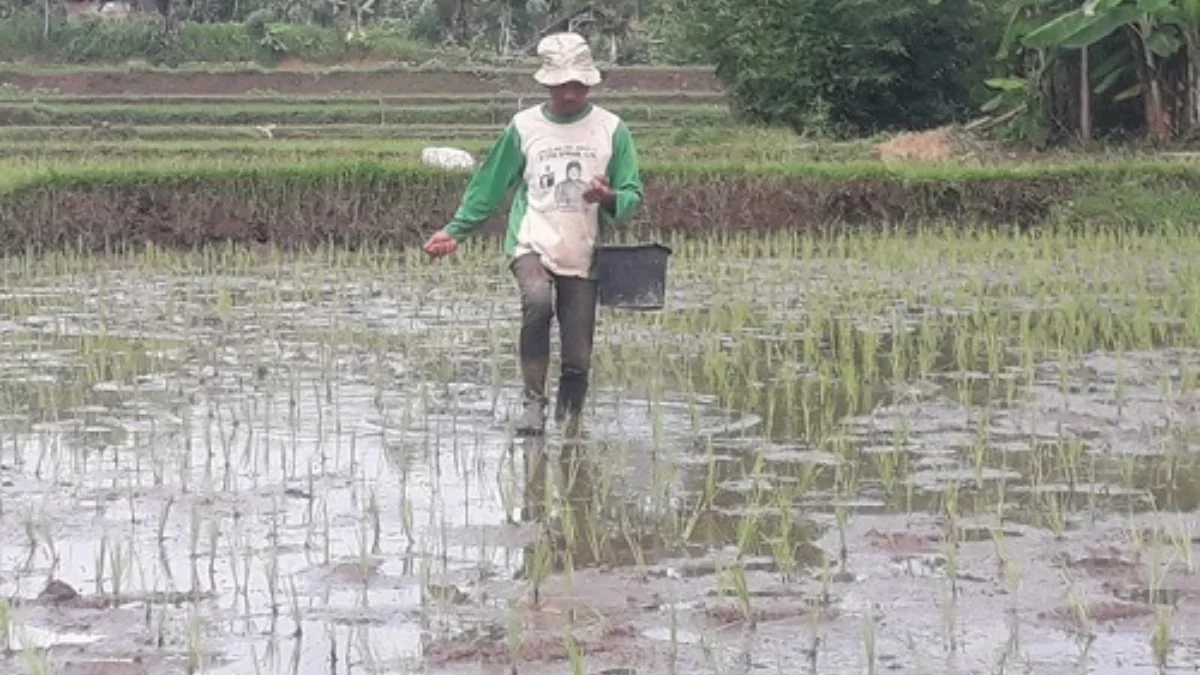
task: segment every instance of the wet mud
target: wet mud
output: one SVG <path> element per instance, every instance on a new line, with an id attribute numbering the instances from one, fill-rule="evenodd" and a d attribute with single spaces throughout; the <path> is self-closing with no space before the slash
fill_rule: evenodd
<path id="1" fill-rule="evenodd" d="M 304 259 L 217 275 L 114 264 L 90 271 L 87 284 L 73 273 L 13 273 L 0 301 L 5 357 L 0 366 L 0 638 L 5 639 L 4 672 L 85 674 L 590 673 L 912 672 L 961 673 L 1160 672 L 1200 659 L 1200 579 L 1194 573 L 1200 396 L 1186 384 L 1200 352 L 1172 346 L 1119 353 L 1089 348 L 1076 359 L 1042 359 L 1025 369 L 1017 352 L 999 354 L 1001 376 L 985 375 L 946 344 L 927 375 L 895 381 L 864 375 L 859 387 L 817 387 L 819 405 L 787 393 L 775 346 L 789 339 L 778 321 L 802 308 L 763 293 L 736 318 L 736 327 L 690 338 L 671 323 L 715 307 L 703 262 L 682 255 L 673 271 L 670 308 L 653 316 L 602 310 L 593 393 L 582 437 L 513 438 L 507 428 L 517 409 L 514 293 L 499 276 L 463 283 L 461 270 L 330 269 Z M 746 263 L 742 290 L 763 287 L 771 262 Z M 929 283 L 954 287 L 973 271 L 963 267 Z M 836 323 L 833 341 L 866 329 Z"/>

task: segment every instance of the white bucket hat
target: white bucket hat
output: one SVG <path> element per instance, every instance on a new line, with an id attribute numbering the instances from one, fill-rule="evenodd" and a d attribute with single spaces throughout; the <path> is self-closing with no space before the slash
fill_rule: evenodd
<path id="1" fill-rule="evenodd" d="M 542 62 L 540 69 L 534 74 L 534 79 L 544 86 L 556 86 L 572 81 L 577 81 L 589 87 L 599 84 L 601 80 L 601 75 L 595 64 L 589 47 L 585 39 L 579 34 L 567 32 L 549 35 L 539 42 L 537 52 Z"/>

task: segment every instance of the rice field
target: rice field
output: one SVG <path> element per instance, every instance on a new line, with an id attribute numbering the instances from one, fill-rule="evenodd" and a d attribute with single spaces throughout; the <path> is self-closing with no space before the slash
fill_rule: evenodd
<path id="1" fill-rule="evenodd" d="M 7 259 L 4 264 L 3 479 L 0 621 L 11 665 L 27 672 L 509 672 L 670 672 L 896 669 L 915 672 L 1040 672 L 1077 666 L 1145 673 L 1194 661 L 1197 649 L 1194 559 L 1200 372 L 1197 243 L 1191 235 L 956 236 L 933 229 L 916 235 L 860 234 L 827 241 L 791 234 L 675 239 L 667 309 L 653 314 L 602 310 L 591 402 L 582 442 L 515 440 L 506 429 L 517 408 L 514 293 L 495 245 L 480 241 L 451 264 L 430 264 L 416 254 L 316 251 L 292 256 L 246 249 Z"/>
<path id="2" fill-rule="evenodd" d="M 1170 191 L 1172 172 L 1151 192 L 1059 207 L 1136 212 L 1159 227 L 1123 229 L 1096 216 L 1020 230 L 935 221 L 880 227 L 757 230 L 742 223 L 681 233 L 628 232 L 672 246 L 666 308 L 650 313 L 601 308 L 583 438 L 568 441 L 553 424 L 544 439 L 517 439 L 509 431 L 519 407 L 516 289 L 496 239 L 473 239 L 455 258 L 430 263 L 416 248 L 302 249 L 231 245 L 182 250 L 145 246 L 100 254 L 7 252 L 0 267 L 0 672 L 88 675 L 407 673 L 937 673 L 1190 672 L 1200 656 L 1200 586 L 1192 547 L 1200 537 L 1200 250 L 1191 203 Z M 133 129 L 126 138 L 84 127 L 0 127 L 4 176 L 92 167 L 167 172 L 172 166 L 288 166 L 349 156 L 403 164 L 443 137 L 425 127 L 310 124 L 306 136 L 265 138 L 249 127 L 185 123 Z M 865 160 L 870 143 L 822 144 L 776 132 L 717 127 L 650 130 L 638 136 L 648 163 L 778 165 Z M 492 133 L 485 124 L 476 135 L 443 128 L 445 142 L 480 153 Z M 338 204 L 367 219 L 348 182 Z M 47 200 L 38 220 L 81 203 Z M 170 106 L 160 98 L 103 105 Z M 188 107 L 243 105 L 205 99 Z"/>
<path id="3" fill-rule="evenodd" d="M 65 129 L 92 139 L 162 138 L 162 129 L 173 129 L 184 138 L 240 136 L 286 138 L 293 134 L 330 139 L 388 136 L 416 128 L 421 137 L 494 136 L 515 112 L 536 102 L 542 95 L 524 68 L 435 71 L 384 68 L 311 71 L 242 72 L 238 70 L 202 72 L 111 69 L 107 71 L 62 72 L 0 67 L 0 132 L 27 140 L 65 140 L 56 130 Z M 621 115 L 638 132 L 695 127 L 731 129 L 734 122 L 723 93 L 712 74 L 700 69 L 608 68 L 605 85 L 596 91 L 596 101 Z"/>

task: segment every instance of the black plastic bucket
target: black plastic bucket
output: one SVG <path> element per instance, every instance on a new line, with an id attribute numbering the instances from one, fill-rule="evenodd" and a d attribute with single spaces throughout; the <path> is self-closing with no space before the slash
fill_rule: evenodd
<path id="1" fill-rule="evenodd" d="M 656 243 L 650 244 L 618 246 L 603 246 L 597 249 L 596 256 L 597 275 L 599 283 L 599 302 L 600 306 L 632 309 L 661 309 L 665 303 L 665 291 L 668 260 L 672 252 L 669 247 Z"/>

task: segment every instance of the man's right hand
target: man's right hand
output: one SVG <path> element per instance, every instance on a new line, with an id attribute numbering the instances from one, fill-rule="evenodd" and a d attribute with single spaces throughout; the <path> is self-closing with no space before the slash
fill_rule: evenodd
<path id="1" fill-rule="evenodd" d="M 458 244 L 456 239 L 444 231 L 438 231 L 431 236 L 424 245 L 424 250 L 431 258 L 435 258 L 452 254 L 457 250 Z"/>

